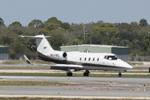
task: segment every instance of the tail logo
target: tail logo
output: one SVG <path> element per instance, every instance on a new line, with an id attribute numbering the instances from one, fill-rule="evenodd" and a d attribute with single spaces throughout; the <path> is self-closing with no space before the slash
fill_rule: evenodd
<path id="1" fill-rule="evenodd" d="M 45 49 L 48 47 L 43 47 Z"/>

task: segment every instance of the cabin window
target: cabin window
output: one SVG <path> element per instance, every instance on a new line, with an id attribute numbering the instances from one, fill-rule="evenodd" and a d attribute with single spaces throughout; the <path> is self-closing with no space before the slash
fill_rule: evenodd
<path id="1" fill-rule="evenodd" d="M 91 59 L 92 58 L 89 58 L 89 62 Z"/>
<path id="2" fill-rule="evenodd" d="M 81 56 L 80 58 L 80 62 L 82 60 Z"/>
<path id="3" fill-rule="evenodd" d="M 117 60 L 117 57 L 114 55 L 112 55 L 108 56 L 110 55 L 106 56 L 103 58 L 110 60 Z"/>
<path id="4" fill-rule="evenodd" d="M 99 61 L 99 58 L 97 58 L 97 61 Z"/>
<path id="5" fill-rule="evenodd" d="M 93 62 L 95 59 L 96 58 L 93 58 Z"/>

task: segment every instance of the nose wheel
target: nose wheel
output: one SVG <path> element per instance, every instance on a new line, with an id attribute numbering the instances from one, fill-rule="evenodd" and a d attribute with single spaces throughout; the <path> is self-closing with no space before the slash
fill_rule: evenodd
<path id="1" fill-rule="evenodd" d="M 86 70 L 83 74 L 83 76 L 89 76 L 90 73 L 89 70 Z"/>
<path id="2" fill-rule="evenodd" d="M 119 71 L 118 76 L 121 77 L 122 75 L 121 71 L 120 73 Z"/>

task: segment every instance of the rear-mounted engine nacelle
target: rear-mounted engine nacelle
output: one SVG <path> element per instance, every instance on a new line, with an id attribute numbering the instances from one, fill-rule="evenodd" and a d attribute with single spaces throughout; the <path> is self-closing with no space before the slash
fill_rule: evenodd
<path id="1" fill-rule="evenodd" d="M 67 53 L 65 51 L 62 56 L 64 57 L 62 58 L 67 58 Z"/>

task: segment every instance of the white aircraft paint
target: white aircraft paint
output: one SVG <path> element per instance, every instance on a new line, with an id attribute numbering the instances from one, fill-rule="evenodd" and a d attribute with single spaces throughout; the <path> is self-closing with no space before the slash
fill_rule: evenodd
<path id="1" fill-rule="evenodd" d="M 86 52 L 72 51 L 73 52 L 58 51 L 53 49 L 44 35 L 38 35 L 34 36 L 20 36 L 23 37 L 28 37 L 35 38 L 36 40 L 37 51 L 41 59 L 46 60 L 52 61 L 60 64 L 58 64 L 51 66 L 51 69 L 62 70 L 64 70 L 71 74 L 72 71 L 85 70 L 86 70 L 85 73 L 86 74 L 88 73 L 88 75 L 85 75 L 86 76 L 90 75 L 89 74 L 89 69 L 90 70 L 113 70 L 118 71 L 120 72 L 125 71 L 129 69 L 133 69 L 131 68 L 133 67 L 126 62 L 118 58 L 117 57 L 115 54 L 109 53 L 90 53 Z"/>

